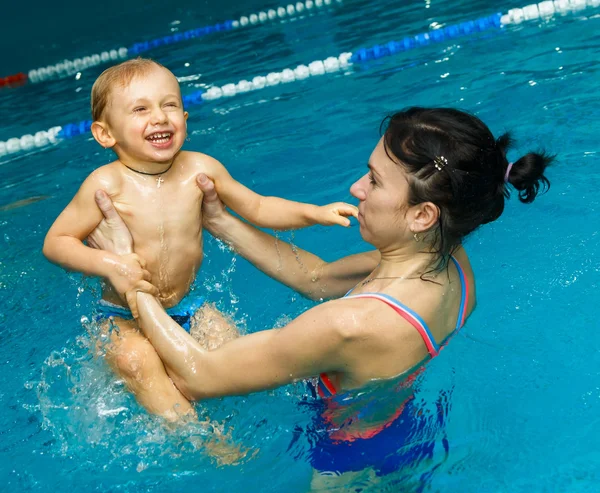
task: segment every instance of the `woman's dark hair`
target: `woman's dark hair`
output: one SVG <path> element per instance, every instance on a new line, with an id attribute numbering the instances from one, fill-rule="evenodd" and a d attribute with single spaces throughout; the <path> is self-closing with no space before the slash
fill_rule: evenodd
<path id="1" fill-rule="evenodd" d="M 496 220 L 503 212 L 505 199 L 510 196 L 509 184 L 517 190 L 520 202 L 531 203 L 540 191 L 545 193 L 551 184 L 544 174 L 546 168 L 554 158 L 544 153 L 529 153 L 514 162 L 510 168 L 506 156 L 507 152 L 513 141 L 507 132 L 495 140 L 488 127 L 476 116 L 452 108 L 428 108 L 412 107 L 386 118 L 382 123 L 382 128 L 386 127 L 383 140 L 387 156 L 405 169 L 409 176 L 409 195 L 408 202 L 410 206 L 425 202 L 431 202 L 439 208 L 440 214 L 438 227 L 435 231 L 433 246 L 436 255 L 435 270 L 443 268 L 447 263 L 449 255 L 457 248 L 465 237 L 481 225 Z"/>

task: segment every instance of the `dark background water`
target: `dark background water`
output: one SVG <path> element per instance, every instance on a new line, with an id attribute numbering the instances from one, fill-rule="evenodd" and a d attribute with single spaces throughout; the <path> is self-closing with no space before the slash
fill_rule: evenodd
<path id="1" fill-rule="evenodd" d="M 74 58 L 122 46 L 128 46 L 153 34 L 168 33 L 171 22 L 176 19 L 191 27 L 212 24 L 283 4 L 258 0 L 235 1 L 231 0 L 203 1 L 180 0 L 175 3 L 155 0 L 105 0 L 98 2 L 86 2 L 71 0 L 61 0 L 57 2 L 44 2 L 36 0 L 31 2 L 3 2 L 0 18 L 0 31 L 2 35 L 3 48 L 0 52 L 0 68 L 3 76 L 58 62 L 64 58 Z"/>

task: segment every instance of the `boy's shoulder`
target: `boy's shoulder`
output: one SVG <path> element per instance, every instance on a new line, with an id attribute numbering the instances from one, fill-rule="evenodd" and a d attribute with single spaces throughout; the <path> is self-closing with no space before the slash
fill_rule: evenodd
<path id="1" fill-rule="evenodd" d="M 89 175 L 87 177 L 82 185 L 82 188 L 92 187 L 101 188 L 111 195 L 115 193 L 120 189 L 122 181 L 122 172 L 117 164 L 118 162 L 116 161 L 100 167 L 96 169 Z"/>
<path id="2" fill-rule="evenodd" d="M 215 171 L 223 168 L 223 165 L 217 160 L 209 155 L 198 152 L 186 151 L 181 151 L 178 157 L 184 167 L 193 173 L 205 173 L 210 174 Z"/>

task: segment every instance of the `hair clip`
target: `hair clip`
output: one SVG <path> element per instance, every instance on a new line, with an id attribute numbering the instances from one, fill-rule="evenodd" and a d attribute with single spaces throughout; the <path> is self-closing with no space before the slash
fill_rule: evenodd
<path id="1" fill-rule="evenodd" d="M 448 163 L 447 159 L 443 156 L 436 156 L 434 159 L 434 164 L 435 168 L 439 171 L 443 171 L 442 170 Z"/>

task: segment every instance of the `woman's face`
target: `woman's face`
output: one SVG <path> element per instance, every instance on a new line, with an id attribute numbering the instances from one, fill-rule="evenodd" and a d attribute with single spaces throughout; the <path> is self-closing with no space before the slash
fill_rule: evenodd
<path id="1" fill-rule="evenodd" d="M 407 206 L 409 187 L 406 174 L 402 167 L 390 159 L 384 150 L 383 139 L 380 139 L 370 157 L 368 164 L 369 171 L 350 187 L 350 193 L 360 201 L 358 217 L 361 234 L 364 240 L 381 249 L 398 246 L 404 242 L 408 236 L 412 238 L 412 233 L 409 228 L 409 210 Z"/>

